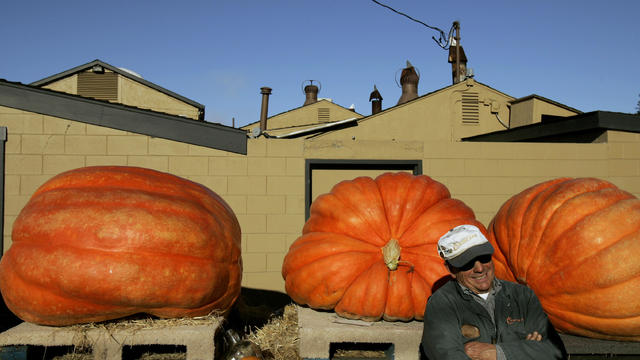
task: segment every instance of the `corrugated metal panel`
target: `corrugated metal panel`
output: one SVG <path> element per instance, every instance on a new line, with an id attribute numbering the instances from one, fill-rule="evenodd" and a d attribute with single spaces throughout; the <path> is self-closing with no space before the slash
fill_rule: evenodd
<path id="1" fill-rule="evenodd" d="M 78 73 L 78 95 L 103 100 L 117 101 L 118 97 L 118 74 L 111 72 L 100 73 L 86 72 Z"/>
<path id="2" fill-rule="evenodd" d="M 461 94 L 462 124 L 479 124 L 479 96 L 477 92 L 465 92 Z"/>

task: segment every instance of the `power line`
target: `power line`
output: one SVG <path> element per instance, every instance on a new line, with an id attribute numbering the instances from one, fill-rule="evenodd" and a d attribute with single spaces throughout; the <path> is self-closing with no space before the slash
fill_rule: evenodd
<path id="1" fill-rule="evenodd" d="M 449 48 L 450 44 L 449 38 L 450 40 L 454 29 L 454 25 L 450 29 L 448 35 L 445 36 L 444 31 L 434 26 L 429 25 L 422 21 L 416 19 L 387 5 L 380 2 L 376 0 L 370 0 L 375 3 L 392 11 L 400 15 L 404 16 L 413 21 L 423 25 L 433 30 L 438 31 L 440 35 L 438 40 L 434 37 L 436 36 L 432 36 L 432 39 L 442 48 L 446 50 Z"/>

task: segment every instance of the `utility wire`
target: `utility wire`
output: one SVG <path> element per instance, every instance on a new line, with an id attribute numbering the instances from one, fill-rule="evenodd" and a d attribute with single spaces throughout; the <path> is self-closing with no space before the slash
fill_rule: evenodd
<path id="1" fill-rule="evenodd" d="M 432 36 L 432 38 L 439 46 L 445 50 L 449 49 L 450 43 L 449 39 L 451 39 L 453 33 L 454 27 L 452 26 L 449 31 L 448 35 L 446 37 L 444 31 L 436 27 L 429 25 L 422 21 L 416 19 L 387 5 L 380 2 L 376 0 L 370 0 L 375 3 L 392 11 L 400 15 L 404 16 L 413 21 L 423 25 L 433 30 L 438 31 L 440 35 L 438 40 L 434 37 L 436 36 Z"/>

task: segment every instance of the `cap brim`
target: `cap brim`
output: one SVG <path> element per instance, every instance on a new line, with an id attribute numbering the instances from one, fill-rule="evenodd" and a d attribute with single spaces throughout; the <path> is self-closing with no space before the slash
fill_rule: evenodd
<path id="1" fill-rule="evenodd" d="M 454 258 L 447 260 L 449 264 L 457 268 L 461 268 L 470 261 L 479 256 L 485 255 L 489 255 L 493 254 L 494 250 L 493 246 L 488 242 L 482 244 L 474 246 L 470 248 L 458 256 Z"/>

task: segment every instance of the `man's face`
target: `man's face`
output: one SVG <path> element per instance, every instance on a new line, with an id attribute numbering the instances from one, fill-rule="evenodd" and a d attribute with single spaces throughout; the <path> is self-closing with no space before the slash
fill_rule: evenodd
<path id="1" fill-rule="evenodd" d="M 494 265 L 491 258 L 491 255 L 483 255 L 475 258 L 465 265 L 460 268 L 450 267 L 451 274 L 457 281 L 475 293 L 485 293 L 490 290 L 495 276 L 494 271 Z"/>

